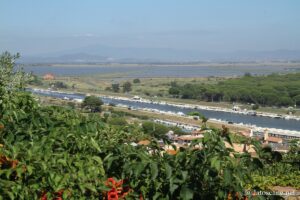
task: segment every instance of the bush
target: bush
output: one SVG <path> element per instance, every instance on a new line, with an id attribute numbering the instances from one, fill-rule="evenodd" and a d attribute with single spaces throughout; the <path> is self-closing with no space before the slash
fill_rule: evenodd
<path id="1" fill-rule="evenodd" d="M 31 85 L 39 86 L 43 85 L 43 83 L 41 79 L 41 78 L 36 75 L 32 74 L 31 76 L 32 76 L 30 81 L 27 83 Z"/>
<path id="2" fill-rule="evenodd" d="M 125 118 L 119 117 L 112 117 L 108 119 L 107 123 L 111 125 L 120 126 L 126 126 L 128 124 Z"/>
<path id="3" fill-rule="evenodd" d="M 147 121 L 142 124 L 143 131 L 147 134 L 148 134 L 157 138 L 164 138 L 166 134 L 170 129 L 168 127 L 161 124 L 156 123 L 149 121 Z"/>
<path id="4" fill-rule="evenodd" d="M 132 84 L 128 81 L 124 83 L 123 86 L 123 92 L 130 92 L 132 89 Z"/>
<path id="5" fill-rule="evenodd" d="M 171 126 L 173 127 L 170 127 L 170 131 L 171 129 L 174 133 L 174 134 L 178 135 L 182 135 L 187 134 L 180 128 L 175 126 Z"/>
<path id="6" fill-rule="evenodd" d="M 252 110 L 255 110 L 259 109 L 259 105 L 257 104 L 255 104 L 252 106 Z"/>
<path id="7" fill-rule="evenodd" d="M 56 82 L 50 84 L 51 86 L 52 87 L 62 89 L 67 89 L 68 87 L 64 82 L 60 81 L 56 81 Z"/>
<path id="8" fill-rule="evenodd" d="M 134 83 L 136 84 L 141 83 L 140 79 L 136 78 L 138 79 L 134 79 L 133 82 Z"/>
<path id="9" fill-rule="evenodd" d="M 103 104 L 102 100 L 98 97 L 94 96 L 89 96 L 85 97 L 85 98 L 82 103 L 82 108 L 90 109 L 91 112 L 101 112 L 101 105 L 103 105 Z"/>
<path id="10" fill-rule="evenodd" d="M 120 87 L 118 83 L 114 83 L 114 85 L 113 83 L 111 88 L 113 92 L 119 92 L 120 91 Z"/>

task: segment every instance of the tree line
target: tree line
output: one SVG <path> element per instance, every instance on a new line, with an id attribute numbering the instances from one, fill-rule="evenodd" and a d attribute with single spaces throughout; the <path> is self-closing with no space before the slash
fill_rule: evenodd
<path id="1" fill-rule="evenodd" d="M 266 106 L 300 106 L 300 73 L 294 73 L 292 74 L 287 74 L 283 75 L 277 74 L 273 74 L 265 76 L 254 76 L 247 74 L 240 78 L 233 78 L 218 82 L 217 84 L 193 84 L 189 83 L 182 85 L 177 84 L 176 82 L 172 82 L 169 90 L 169 94 L 176 98 L 189 99 L 197 99 L 205 101 L 219 102 L 221 101 L 234 102 L 251 103 Z"/>

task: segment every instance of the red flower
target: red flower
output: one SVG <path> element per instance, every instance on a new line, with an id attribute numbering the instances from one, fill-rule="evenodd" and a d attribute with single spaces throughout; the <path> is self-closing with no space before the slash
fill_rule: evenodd
<path id="1" fill-rule="evenodd" d="M 43 192 L 41 198 L 41 200 L 47 200 L 47 192 Z"/>
<path id="2" fill-rule="evenodd" d="M 107 198 L 108 200 L 123 199 L 128 195 L 128 193 L 132 191 L 128 186 L 123 187 L 123 185 L 126 180 L 123 180 L 117 181 L 113 178 L 108 178 L 105 183 L 106 186 L 111 188 L 112 189 L 108 192 L 107 193 Z"/>
<path id="3" fill-rule="evenodd" d="M 116 184 L 116 180 L 115 182 L 114 178 L 108 178 L 105 184 L 106 186 L 111 187 L 115 185 Z"/>
<path id="4" fill-rule="evenodd" d="M 142 193 L 141 195 L 140 193 L 140 198 L 138 199 L 143 200 L 144 200 Z"/>
<path id="5" fill-rule="evenodd" d="M 121 181 L 115 183 L 115 187 L 117 188 L 122 186 L 123 184 L 123 180 L 119 180 Z"/>
<path id="6" fill-rule="evenodd" d="M 118 193 L 116 189 L 114 188 L 110 190 L 107 195 L 107 199 L 110 200 L 118 200 L 119 198 L 118 197 Z"/>
<path id="7" fill-rule="evenodd" d="M 117 181 L 113 178 L 108 178 L 105 184 L 107 186 L 111 188 L 117 189 L 116 190 L 120 193 L 122 190 L 123 180 Z"/>
<path id="8" fill-rule="evenodd" d="M 63 200 L 62 196 L 64 192 L 64 190 L 62 189 L 54 193 L 56 197 L 55 196 L 54 200 Z"/>

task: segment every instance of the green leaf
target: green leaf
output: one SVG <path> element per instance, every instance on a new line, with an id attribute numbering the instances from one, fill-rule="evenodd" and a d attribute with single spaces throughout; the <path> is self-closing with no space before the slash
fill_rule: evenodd
<path id="1" fill-rule="evenodd" d="M 92 137 L 91 139 L 91 143 L 96 150 L 100 152 L 101 152 L 100 146 L 98 144 Z"/>
<path id="2" fill-rule="evenodd" d="M 167 163 L 165 163 L 166 176 L 167 180 L 168 178 L 169 180 L 172 175 L 172 170 L 171 166 Z"/>
<path id="3" fill-rule="evenodd" d="M 186 200 L 194 199 L 193 198 L 193 191 L 185 186 L 183 186 L 180 191 L 180 195 L 181 199 Z"/>
<path id="4" fill-rule="evenodd" d="M 226 185 L 230 185 L 232 180 L 232 171 L 228 169 L 225 169 L 224 172 L 224 181 Z"/>
<path id="5" fill-rule="evenodd" d="M 150 164 L 151 172 L 151 179 L 154 180 L 155 180 L 158 175 L 158 168 L 156 163 L 152 163 Z"/>
<path id="6" fill-rule="evenodd" d="M 218 157 L 213 157 L 211 160 L 211 166 L 218 170 L 219 171 L 221 167 L 221 163 Z"/>
<path id="7" fill-rule="evenodd" d="M 173 194 L 174 192 L 178 187 L 178 185 L 176 184 L 171 183 L 173 184 L 171 184 L 170 182 L 170 193 Z"/>
<path id="8" fill-rule="evenodd" d="M 98 164 L 102 165 L 102 159 L 101 158 L 97 156 L 93 156 L 92 159 L 96 161 L 97 163 L 98 161 Z"/>

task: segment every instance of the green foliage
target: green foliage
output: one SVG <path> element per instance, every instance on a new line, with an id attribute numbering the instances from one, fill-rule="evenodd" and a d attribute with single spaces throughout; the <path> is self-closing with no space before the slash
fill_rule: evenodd
<path id="1" fill-rule="evenodd" d="M 140 115 L 139 115 L 132 113 L 121 111 L 111 110 L 113 111 L 111 111 L 114 116 L 117 117 L 125 117 L 125 116 L 137 118 L 144 120 L 148 120 L 149 118 L 148 116 Z"/>
<path id="2" fill-rule="evenodd" d="M 171 87 L 169 90 L 169 94 L 173 95 L 174 96 L 178 96 L 180 93 L 180 89 L 176 87 Z"/>
<path id="3" fill-rule="evenodd" d="M 290 148 L 289 152 L 283 155 L 278 152 L 271 151 L 271 147 L 264 147 L 258 150 L 258 154 L 263 164 L 263 168 L 258 169 L 252 172 L 253 180 L 252 187 L 258 187 L 264 190 L 272 188 L 274 186 L 278 186 L 287 187 L 285 186 L 293 187 L 299 189 L 300 187 L 300 179 L 296 177 L 300 177 L 300 153 L 299 140 L 292 140 L 290 143 Z"/>
<path id="4" fill-rule="evenodd" d="M 195 116 L 202 117 L 203 116 L 200 112 L 196 111 L 192 111 L 186 114 L 190 116 Z"/>
<path id="5" fill-rule="evenodd" d="M 252 77 L 252 74 L 248 72 L 247 71 L 244 75 L 244 77 Z"/>
<path id="6" fill-rule="evenodd" d="M 19 58 L 19 54 L 13 55 L 7 52 L 4 52 L 0 57 L 0 65 L 1 63 L 0 70 L 0 97 L 6 95 L 10 94 L 16 90 L 20 90 L 24 88 L 26 82 L 30 81 L 30 75 L 25 73 L 20 70 L 15 69 L 15 60 Z"/>
<path id="7" fill-rule="evenodd" d="M 203 139 L 195 140 L 189 147 L 177 149 L 176 155 L 170 155 L 164 151 L 157 141 L 148 137 L 151 142 L 148 146 L 130 145 L 146 137 L 138 125 L 127 125 L 123 127 L 111 126 L 105 123 L 99 114 L 90 113 L 86 114 L 73 109 L 52 106 L 48 107 L 40 106 L 30 94 L 23 91 L 23 73 L 11 73 L 1 74 L 0 99 L 0 199 L 41 199 L 42 195 L 47 195 L 48 199 L 56 199 L 57 193 L 61 192 L 64 199 L 106 199 L 108 188 L 105 183 L 108 177 L 113 177 L 117 180 L 123 180 L 131 190 L 126 199 L 137 199 L 141 196 L 146 199 L 226 199 L 229 193 L 241 195 L 247 185 L 251 190 L 253 185 L 251 172 L 260 172 L 258 167 L 261 163 L 259 158 L 253 158 L 247 153 L 239 154 L 226 147 L 224 141 L 231 144 L 231 140 L 226 130 L 213 130 L 206 132 Z M 145 132 L 152 134 L 166 134 L 167 128 L 151 122 L 142 124 Z M 4 71 L 13 66 L 12 57 L 6 53 L 0 60 L 0 69 Z M 289 158 L 290 162 L 289 167 L 284 169 L 294 170 L 294 154 L 299 151 L 295 148 Z M 286 179 L 290 181 L 287 185 L 299 184 L 293 180 L 296 173 Z M 267 167 L 275 164 L 267 161 Z"/>
<path id="8" fill-rule="evenodd" d="M 256 110 L 260 107 L 259 106 L 258 104 L 254 104 L 252 107 L 252 110 Z"/>
<path id="9" fill-rule="evenodd" d="M 112 86 L 112 91 L 115 92 L 119 92 L 120 91 L 120 87 L 118 83 L 113 83 Z"/>
<path id="10" fill-rule="evenodd" d="M 42 80 L 39 76 L 32 74 L 32 76 L 31 74 L 32 78 L 28 83 L 28 84 L 38 86 L 42 86 L 43 84 Z"/>
<path id="11" fill-rule="evenodd" d="M 125 118 L 119 117 L 112 117 L 108 119 L 107 123 L 111 125 L 120 126 L 126 126 L 128 124 Z"/>
<path id="12" fill-rule="evenodd" d="M 103 105 L 103 104 L 102 100 L 98 97 L 94 96 L 87 96 L 82 103 L 82 108 L 86 108 L 91 110 L 91 112 L 101 112 L 101 105 Z"/>
<path id="13" fill-rule="evenodd" d="M 149 121 L 147 121 L 142 124 L 143 131 L 147 134 L 148 134 L 157 138 L 165 138 L 163 137 L 167 134 L 166 133 L 171 129 L 166 126 L 164 126 L 164 125 Z"/>
<path id="14" fill-rule="evenodd" d="M 124 83 L 123 86 L 123 92 L 130 92 L 132 89 L 132 84 L 128 81 Z"/>
<path id="15" fill-rule="evenodd" d="M 50 85 L 55 88 L 62 89 L 67 89 L 68 87 L 64 82 L 60 81 L 57 81 L 50 84 Z"/>
<path id="16" fill-rule="evenodd" d="M 132 81 L 134 82 L 132 83 L 137 84 L 141 83 L 140 79 L 137 78 Z"/>
<path id="17" fill-rule="evenodd" d="M 299 106 L 300 104 L 300 90 L 298 94 L 299 95 L 294 96 L 293 99 L 294 100 L 296 105 Z"/>
<path id="18" fill-rule="evenodd" d="M 225 101 L 236 102 L 251 103 L 266 106 L 294 106 L 295 104 L 300 105 L 300 96 L 299 98 L 300 90 L 300 73 L 281 75 L 274 74 L 266 76 L 252 76 L 248 74 L 243 77 L 234 79 L 230 79 L 220 82 L 217 84 L 191 84 L 189 83 L 182 86 L 175 84 L 173 84 L 169 90 L 169 94 L 175 96 L 179 96 L 184 99 L 198 99 L 206 101 Z"/>
<path id="19" fill-rule="evenodd" d="M 174 134 L 178 135 L 182 135 L 186 134 L 181 128 L 174 126 L 170 127 L 169 127 L 172 132 L 173 130 Z"/>

